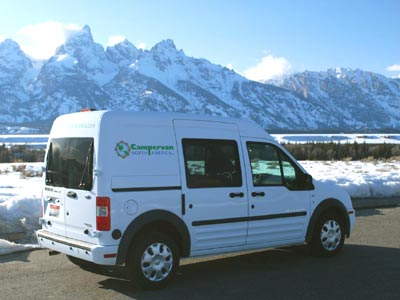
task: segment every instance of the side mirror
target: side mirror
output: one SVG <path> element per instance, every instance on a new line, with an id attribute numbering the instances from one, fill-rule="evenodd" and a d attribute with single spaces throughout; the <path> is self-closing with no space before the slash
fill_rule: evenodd
<path id="1" fill-rule="evenodd" d="M 303 190 L 310 190 L 314 189 L 313 180 L 312 176 L 309 174 L 300 173 L 298 179 L 298 187 Z"/>

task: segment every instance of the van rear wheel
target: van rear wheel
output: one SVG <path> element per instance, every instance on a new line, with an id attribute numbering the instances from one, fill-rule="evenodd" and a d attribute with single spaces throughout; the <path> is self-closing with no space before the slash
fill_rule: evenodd
<path id="1" fill-rule="evenodd" d="M 179 264 L 179 253 L 177 245 L 175 241 L 167 235 L 157 232 L 142 235 L 134 241 L 130 248 L 126 263 L 127 271 L 133 282 L 145 289 L 159 289 L 165 287 L 174 277 Z"/>

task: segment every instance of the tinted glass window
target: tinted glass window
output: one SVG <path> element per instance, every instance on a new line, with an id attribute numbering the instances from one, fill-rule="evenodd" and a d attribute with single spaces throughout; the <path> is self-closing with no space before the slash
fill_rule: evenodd
<path id="1" fill-rule="evenodd" d="M 219 187 L 235 187 L 242 186 L 242 179 L 238 149 L 236 141 L 226 140 L 191 139 L 182 139 L 185 164 L 187 187 L 192 188 Z"/>
<path id="2" fill-rule="evenodd" d="M 284 153 L 280 151 L 280 155 L 281 157 L 283 174 L 285 185 L 289 187 L 290 188 L 295 188 L 296 184 L 296 171 L 297 169 L 290 158 Z"/>
<path id="3" fill-rule="evenodd" d="M 258 143 L 247 143 L 247 146 L 250 160 L 252 173 L 253 183 L 254 186 L 277 185 L 282 185 L 283 183 L 281 166 L 280 162 L 280 158 L 277 149 L 273 146 L 268 144 Z"/>
<path id="4" fill-rule="evenodd" d="M 51 186 L 64 187 L 72 189 L 92 190 L 93 166 L 93 138 L 57 138 L 55 139 L 51 139 L 46 162 L 46 184 Z"/>

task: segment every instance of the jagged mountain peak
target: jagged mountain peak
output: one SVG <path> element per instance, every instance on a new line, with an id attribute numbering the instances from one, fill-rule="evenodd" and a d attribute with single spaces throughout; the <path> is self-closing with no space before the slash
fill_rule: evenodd
<path id="1" fill-rule="evenodd" d="M 134 46 L 131 42 L 126 39 L 125 40 L 112 46 L 108 46 L 106 50 L 106 55 L 109 60 L 121 66 L 126 66 L 131 64 L 136 60 L 138 56 L 142 51 Z"/>
<path id="2" fill-rule="evenodd" d="M 4 41 L 0 42 L 0 51 L 11 50 L 17 51 L 20 50 L 20 45 L 19 47 L 18 43 L 11 39 L 5 39 Z"/>
<path id="3" fill-rule="evenodd" d="M 94 43 L 94 42 L 90 27 L 88 25 L 84 25 L 81 29 L 72 29 L 68 31 L 66 39 L 65 44 L 77 43 L 78 42 L 82 44 L 86 44 L 86 45 Z"/>
<path id="4" fill-rule="evenodd" d="M 26 64 L 30 64 L 30 60 L 26 54 L 22 51 L 18 43 L 11 39 L 5 39 L 4 41 L 0 43 L 0 63 L 1 65 L 2 61 L 24 60 L 25 65 Z"/>
<path id="5" fill-rule="evenodd" d="M 368 71 L 365 71 L 358 68 L 354 69 L 346 67 L 340 67 L 336 68 L 332 68 L 325 71 L 309 71 L 307 70 L 303 72 L 294 73 L 280 81 L 276 82 L 270 81 L 269 83 L 276 85 L 281 86 L 290 81 L 298 81 L 303 84 L 307 83 L 313 85 L 318 84 L 319 81 L 324 81 L 328 80 L 335 81 L 343 83 L 349 83 L 366 84 L 366 82 L 370 82 L 378 79 L 384 81 L 388 80 L 388 78 L 380 74 Z"/>
<path id="6" fill-rule="evenodd" d="M 116 44 L 113 46 L 120 48 L 126 48 L 138 50 L 129 40 L 125 38 L 122 42 Z"/>
<path id="7" fill-rule="evenodd" d="M 189 66 L 194 59 L 186 56 L 181 49 L 178 51 L 174 43 L 171 39 L 167 39 L 160 42 L 153 46 L 150 51 L 144 51 L 139 61 L 131 66 L 133 71 L 139 70 L 143 74 L 147 76 L 153 76 L 153 75 L 162 81 L 172 82 L 179 78 L 182 79 L 182 76 L 185 76 L 186 71 L 182 69 L 186 67 L 190 68 Z"/>
<path id="8" fill-rule="evenodd" d="M 12 81 L 19 77 L 23 76 L 22 72 L 23 73 L 32 68 L 32 63 L 28 56 L 22 51 L 17 43 L 11 39 L 6 39 L 0 43 L 0 80 L 3 79 L 3 83 L 5 82 L 5 78 L 7 78 L 7 81 L 12 80 Z"/>
<path id="9" fill-rule="evenodd" d="M 154 46 L 152 47 L 151 51 L 155 51 L 172 50 L 177 50 L 176 46 L 173 40 L 171 39 L 166 39 L 159 42 Z"/>
<path id="10" fill-rule="evenodd" d="M 99 44 L 95 43 L 89 26 L 86 25 L 80 29 L 69 29 L 66 33 L 66 39 L 63 45 L 59 46 L 56 50 L 56 55 L 70 54 L 74 54 L 77 50 L 81 49 L 100 48 L 104 51 L 103 47 Z"/>
<path id="11" fill-rule="evenodd" d="M 349 78 L 360 77 L 372 74 L 372 72 L 368 72 L 361 70 L 358 68 L 354 69 L 341 67 L 337 67 L 337 68 L 328 69 L 327 71 L 323 72 L 321 72 L 323 76 L 331 76 L 335 77 L 339 79 L 345 78 Z"/>
<path id="12" fill-rule="evenodd" d="M 181 57 L 185 56 L 182 50 L 177 50 L 175 44 L 172 39 L 167 39 L 161 41 L 152 47 L 150 51 L 153 55 L 160 57 L 168 58 L 168 59 L 176 57 Z"/>
<path id="13" fill-rule="evenodd" d="M 115 76 L 118 71 L 118 67 L 114 62 L 109 60 L 103 47 L 101 44 L 94 42 L 89 26 L 85 25 L 82 29 L 71 29 L 68 33 L 65 43 L 57 48 L 56 53 L 53 57 L 48 60 L 43 69 L 48 71 L 47 73 L 61 73 L 65 76 L 70 76 L 67 74 L 79 74 L 79 76 L 86 80 L 92 80 L 101 86 L 107 83 Z M 47 75 L 42 72 L 42 75 Z"/>

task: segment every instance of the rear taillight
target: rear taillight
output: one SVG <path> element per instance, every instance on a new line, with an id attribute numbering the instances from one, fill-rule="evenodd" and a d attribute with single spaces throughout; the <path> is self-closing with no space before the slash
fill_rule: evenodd
<path id="1" fill-rule="evenodd" d="M 110 198 L 108 197 L 96 197 L 96 229 L 99 231 L 109 231 L 111 228 L 110 207 Z"/>
<path id="2" fill-rule="evenodd" d="M 96 111 L 96 109 L 94 108 L 84 108 L 79 111 L 81 112 L 87 112 Z"/>

